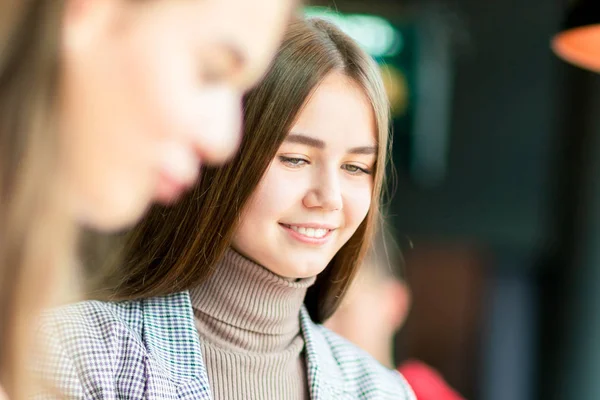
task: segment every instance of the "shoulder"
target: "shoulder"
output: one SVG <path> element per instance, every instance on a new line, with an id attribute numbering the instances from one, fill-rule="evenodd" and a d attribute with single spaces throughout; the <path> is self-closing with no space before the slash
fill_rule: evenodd
<path id="1" fill-rule="evenodd" d="M 414 393 L 402 375 L 398 371 L 387 369 L 366 352 L 342 337 L 321 325 L 315 324 L 311 321 L 303 321 L 310 334 L 306 335 L 307 347 L 308 357 L 312 357 L 319 366 L 319 370 L 325 375 L 323 380 L 340 382 L 342 386 L 340 390 L 346 395 L 350 395 L 354 398 L 367 399 L 400 399 L 415 400 Z"/>
<path id="2" fill-rule="evenodd" d="M 408 384 L 404 378 L 398 371 L 388 369 L 382 365 L 370 355 L 349 341 L 319 324 L 316 329 L 319 334 L 328 345 L 331 357 L 335 360 L 344 378 L 344 383 L 357 392 L 366 393 L 371 392 L 378 395 L 373 398 L 383 399 L 412 399 L 414 395 Z"/>
<path id="3" fill-rule="evenodd" d="M 104 397 L 99 393 L 114 390 L 112 378 L 123 363 L 117 355 L 124 354 L 127 347 L 138 354 L 143 348 L 140 332 L 135 321 L 141 321 L 140 302 L 113 303 L 94 301 L 85 301 L 50 310 L 43 314 L 37 334 L 43 346 L 43 355 L 35 366 L 35 372 L 41 376 L 46 386 L 53 387 L 67 398 Z"/>
<path id="4" fill-rule="evenodd" d="M 138 337 L 141 331 L 142 315 L 142 301 L 135 301 L 114 303 L 97 301 L 83 301 L 47 311 L 42 316 L 40 327 L 42 333 L 51 333 L 63 339 L 78 339 L 87 338 L 91 342 L 109 347 L 114 344 L 115 337 L 121 339 Z M 120 333 L 116 336 L 109 333 Z"/>
<path id="5" fill-rule="evenodd" d="M 129 352 L 133 348 L 143 348 L 141 328 L 143 322 L 141 301 L 117 303 L 94 301 L 84 301 L 48 311 L 43 315 L 39 331 L 42 340 L 49 340 L 50 346 L 56 346 L 77 361 L 81 355 L 93 357 L 97 362 L 106 360 L 106 364 L 102 363 L 104 368 L 109 368 L 114 362 L 108 362 L 113 354 L 119 354 L 126 345 Z M 46 350 L 52 352 L 52 347 Z"/>
<path id="6" fill-rule="evenodd" d="M 43 378 L 69 397 L 111 398 L 115 397 L 146 398 L 149 385 L 153 384 L 158 392 L 168 399 L 167 392 L 176 392 L 179 385 L 190 379 L 193 372 L 187 370 L 180 364 L 171 362 L 178 353 L 192 354 L 195 337 L 191 320 L 180 317 L 192 309 L 187 307 L 187 292 L 169 296 L 126 302 L 114 302 L 86 301 L 62 307 L 45 313 L 38 333 L 46 354 L 36 368 Z"/>

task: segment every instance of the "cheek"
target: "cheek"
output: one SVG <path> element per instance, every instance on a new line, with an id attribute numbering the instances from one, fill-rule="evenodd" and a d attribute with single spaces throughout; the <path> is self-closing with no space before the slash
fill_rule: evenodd
<path id="1" fill-rule="evenodd" d="M 156 54 L 152 57 L 166 58 L 168 61 L 154 60 L 155 69 L 141 73 L 139 84 L 143 88 L 139 92 L 147 93 L 140 101 L 147 108 L 142 110 L 145 123 L 149 130 L 153 130 L 155 136 L 177 140 L 194 147 L 199 152 L 199 156 L 207 162 L 220 162 L 231 155 L 237 147 L 241 136 L 241 93 L 229 84 L 212 85 L 203 83 L 194 67 L 198 65 L 189 56 L 191 50 L 180 47 L 166 49 L 164 54 Z"/>
<path id="2" fill-rule="evenodd" d="M 282 213 L 282 206 L 277 196 L 277 192 L 273 192 L 274 188 L 270 185 L 268 180 L 263 179 L 245 206 L 240 218 L 241 222 L 234 236 L 232 244 L 235 249 L 250 258 L 260 263 L 265 264 L 272 244 L 272 237 L 274 230 L 278 227 L 274 224 Z"/>
<path id="3" fill-rule="evenodd" d="M 246 205 L 241 217 L 242 222 L 240 230 L 247 231 L 251 226 L 255 232 L 257 226 L 270 222 L 278 214 L 281 207 L 277 186 L 273 184 L 272 180 L 268 179 L 270 173 L 267 173 L 250 198 Z"/>
<path id="4" fill-rule="evenodd" d="M 248 248 L 254 246 L 260 238 L 276 234 L 278 227 L 277 222 L 298 216 L 302 206 L 302 179 L 290 179 L 288 171 L 284 171 L 276 165 L 272 164 L 268 170 L 247 204 L 242 216 L 242 221 L 237 234 L 236 246 Z M 263 236 L 257 236 L 258 231 Z M 267 243 L 273 243 L 269 239 Z"/>
<path id="5" fill-rule="evenodd" d="M 272 218 L 280 219 L 290 212 L 301 209 L 303 196 L 306 192 L 307 185 L 304 181 L 303 175 L 296 172 L 286 171 L 278 165 L 272 164 L 265 175 L 254 196 L 257 202 L 261 204 L 261 208 Z"/>
<path id="6" fill-rule="evenodd" d="M 345 198 L 344 210 L 345 210 L 347 225 L 355 230 L 362 222 L 370 209 L 372 193 L 371 187 L 353 188 L 347 191 Z"/>
<path id="7" fill-rule="evenodd" d="M 172 29 L 174 25 L 172 12 L 166 11 L 162 17 L 156 9 L 154 13 L 149 12 L 147 18 L 142 18 L 137 22 L 132 24 L 130 31 L 124 36 L 119 55 L 123 65 L 120 71 L 127 85 L 122 90 L 120 95 L 127 98 L 140 108 L 131 111 L 135 112 L 135 118 L 143 118 L 146 123 L 146 127 L 165 134 L 168 128 L 168 124 L 173 122 L 172 116 L 179 107 L 185 107 L 196 85 L 191 84 L 194 74 L 193 68 L 198 64 L 192 61 L 192 49 L 186 34 L 189 29 L 183 21 L 180 30 Z"/>
<path id="8" fill-rule="evenodd" d="M 146 55 L 145 59 L 133 60 L 130 65 L 132 74 L 137 75 L 130 77 L 135 84 L 130 94 L 132 98 L 137 99 L 139 104 L 143 104 L 144 108 L 139 110 L 150 128 L 159 132 L 160 136 L 166 136 L 170 135 L 168 128 L 171 126 L 172 132 L 177 132 L 180 124 L 178 116 L 184 113 L 188 106 L 192 91 L 188 74 L 183 68 L 183 61 L 177 59 L 177 49 L 169 49 L 163 44 L 164 51 L 161 59 L 158 53 L 160 49 Z M 144 68 L 139 63 L 146 63 L 149 67 Z"/>

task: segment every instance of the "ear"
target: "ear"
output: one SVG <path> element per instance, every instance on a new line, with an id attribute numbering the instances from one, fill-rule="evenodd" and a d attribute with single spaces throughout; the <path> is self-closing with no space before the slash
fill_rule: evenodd
<path id="1" fill-rule="evenodd" d="M 384 302 L 388 319 L 390 326 L 394 328 L 394 332 L 398 330 L 402 327 L 408 316 L 411 304 L 411 295 L 410 291 L 405 283 L 395 279 L 391 279 L 386 282 L 382 288 L 382 295 L 384 298 Z"/>

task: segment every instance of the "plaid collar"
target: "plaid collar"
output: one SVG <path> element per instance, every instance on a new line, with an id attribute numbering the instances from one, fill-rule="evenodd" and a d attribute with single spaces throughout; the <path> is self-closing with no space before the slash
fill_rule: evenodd
<path id="1" fill-rule="evenodd" d="M 167 296 L 150 298 L 142 300 L 143 326 L 143 340 L 149 355 L 165 366 L 167 376 L 178 385 L 187 385 L 190 381 L 194 381 L 204 388 L 209 388 L 209 382 L 201 351 L 200 340 L 196 330 L 189 292 L 185 291 Z M 307 372 L 309 391 L 311 400 L 323 400 L 336 399 L 343 395 L 343 385 L 344 379 L 333 357 L 326 357 L 332 353 L 326 341 L 321 335 L 317 327 L 312 321 L 306 309 L 302 307 L 300 316 L 302 333 L 305 341 Z"/>
<path id="2" fill-rule="evenodd" d="M 331 350 L 325 338 L 321 336 L 319 330 L 310 317 L 308 312 L 303 305 L 300 316 L 302 332 L 305 342 L 305 349 L 309 390 L 311 399 L 316 400 L 337 399 L 342 398 L 344 392 L 343 387 L 344 378 L 339 367 L 336 363 L 333 357 L 327 357 L 324 355 L 331 355 Z"/>
<path id="3" fill-rule="evenodd" d="M 180 292 L 166 296 L 149 298 L 142 300 L 143 329 L 142 329 L 143 341 L 150 357 L 154 358 L 160 365 L 164 366 L 166 375 L 174 383 L 178 385 L 185 385 L 189 382 L 198 380 L 200 385 L 205 388 L 210 388 L 208 377 L 202 356 L 199 337 L 194 324 L 192 307 L 188 292 Z"/>

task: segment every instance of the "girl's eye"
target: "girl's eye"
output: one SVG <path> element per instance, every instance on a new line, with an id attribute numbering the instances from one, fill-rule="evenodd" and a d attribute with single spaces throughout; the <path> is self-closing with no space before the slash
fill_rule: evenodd
<path id="1" fill-rule="evenodd" d="M 202 69 L 200 71 L 200 75 L 201 81 L 205 84 L 220 84 L 228 82 L 237 74 L 239 65 L 237 65 L 236 61 L 230 54 L 223 50 L 219 49 L 215 49 L 209 53 L 209 57 L 206 57 L 207 61 L 202 65 Z"/>
<path id="2" fill-rule="evenodd" d="M 202 84 L 215 84 L 215 85 L 224 83 L 230 80 L 233 75 L 232 68 L 226 61 L 219 61 L 218 59 L 214 59 L 206 64 L 205 64 L 200 72 L 200 76 Z"/>
<path id="3" fill-rule="evenodd" d="M 308 164 L 310 163 L 306 160 L 301 158 L 288 157 L 284 156 L 280 156 L 279 158 L 281 162 L 287 166 L 293 168 L 297 168 Z"/>
<path id="4" fill-rule="evenodd" d="M 352 175 L 362 175 L 364 174 L 369 175 L 372 173 L 371 170 L 364 168 L 351 164 L 345 164 L 342 166 L 342 170 L 343 169 Z"/>

